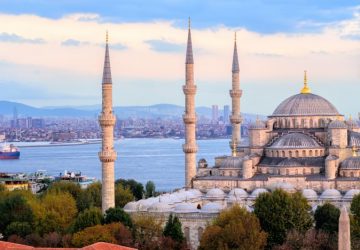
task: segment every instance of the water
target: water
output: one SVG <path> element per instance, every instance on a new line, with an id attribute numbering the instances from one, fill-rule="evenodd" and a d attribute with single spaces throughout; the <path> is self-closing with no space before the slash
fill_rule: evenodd
<path id="1" fill-rule="evenodd" d="M 149 179 L 155 183 L 157 190 L 168 191 L 184 186 L 184 154 L 182 151 L 183 140 L 165 139 L 125 139 L 115 142 L 115 147 L 118 154 L 118 158 L 115 164 L 115 178 L 134 179 L 145 184 Z M 101 179 L 101 164 L 98 158 L 97 154 L 100 149 L 101 144 L 84 144 L 86 145 L 63 146 L 35 147 L 27 147 L 21 148 L 21 156 L 19 160 L 0 160 L 0 172 L 23 172 L 30 173 L 39 170 L 47 170 L 48 174 L 57 176 L 65 170 L 74 171 L 81 171 L 84 175 Z M 205 158 L 211 166 L 214 164 L 214 157 L 219 155 L 230 154 L 229 139 L 218 139 L 216 140 L 202 140 L 198 141 L 199 151 L 197 155 L 198 159 Z"/>

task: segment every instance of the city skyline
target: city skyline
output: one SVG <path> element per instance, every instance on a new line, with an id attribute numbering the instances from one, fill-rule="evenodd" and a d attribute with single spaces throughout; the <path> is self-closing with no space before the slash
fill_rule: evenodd
<path id="1" fill-rule="evenodd" d="M 113 50 L 114 106 L 148 105 L 159 103 L 183 104 L 182 93 L 185 43 L 183 38 L 186 34 L 187 18 L 184 13 L 192 17 L 193 35 L 196 68 L 195 81 L 198 86 L 197 106 L 210 106 L 215 103 L 221 106 L 230 104 L 228 93 L 231 83 L 231 61 L 234 32 L 237 31 L 241 86 L 244 91 L 242 102 L 242 112 L 268 114 L 278 105 L 277 100 L 299 92 L 302 86 L 303 69 L 308 69 L 309 84 L 314 93 L 320 94 L 333 102 L 344 115 L 357 115 L 359 109 L 350 103 L 355 100 L 360 76 L 359 62 L 360 50 L 359 36 L 360 32 L 360 8 L 353 2 L 331 4 L 322 2 L 316 4 L 299 1 L 292 5 L 279 2 L 268 4 L 259 2 L 251 4 L 226 2 L 220 6 L 211 1 L 201 7 L 206 12 L 217 7 L 222 10 L 219 17 L 210 18 L 205 14 L 195 12 L 197 4 L 175 3 L 157 1 L 150 7 L 148 15 L 135 15 L 142 10 L 135 7 L 136 3 L 120 5 L 114 3 L 114 10 L 105 10 L 91 0 L 87 6 L 82 0 L 74 4 L 66 3 L 56 12 L 59 3 L 42 2 L 38 5 L 30 1 L 26 9 L 14 8 L 14 2 L 1 1 L 4 8 L 0 15 L 0 21 L 10 24 L 0 30 L 0 58 L 2 79 L 0 83 L 3 90 L 0 99 L 17 101 L 36 106 L 86 105 L 97 104 L 100 97 L 98 85 L 104 44 L 103 39 L 106 29 L 110 32 L 109 46 Z M 169 10 L 178 6 L 185 7 L 171 16 Z M 135 8 L 132 14 L 123 12 L 124 8 Z M 116 15 L 115 10 L 122 10 L 121 14 Z"/>

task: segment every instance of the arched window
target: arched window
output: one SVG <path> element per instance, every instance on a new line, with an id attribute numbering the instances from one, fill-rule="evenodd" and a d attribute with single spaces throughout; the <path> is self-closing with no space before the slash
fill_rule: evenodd
<path id="1" fill-rule="evenodd" d="M 354 177 L 354 172 L 351 172 L 351 177 Z"/>
<path id="2" fill-rule="evenodd" d="M 313 154 L 312 150 L 309 150 L 309 156 L 312 157 L 313 155 Z"/>
<path id="3" fill-rule="evenodd" d="M 299 157 L 299 151 L 297 149 L 295 152 L 296 157 Z"/>
<path id="4" fill-rule="evenodd" d="M 276 157 L 279 157 L 279 151 L 276 151 Z"/>
<path id="5" fill-rule="evenodd" d="M 301 128 L 305 128 L 305 119 L 301 119 Z"/>
<path id="6" fill-rule="evenodd" d="M 318 150 L 315 150 L 315 156 L 318 156 Z"/>
<path id="7" fill-rule="evenodd" d="M 282 157 L 285 157 L 285 151 L 282 151 Z"/>
<path id="8" fill-rule="evenodd" d="M 314 174 L 314 168 L 311 168 L 311 174 Z"/>
<path id="9" fill-rule="evenodd" d="M 298 169 L 295 170 L 296 175 L 298 175 Z"/>
<path id="10" fill-rule="evenodd" d="M 292 155 L 292 151 L 289 151 L 289 156 L 291 159 Z"/>
<path id="11" fill-rule="evenodd" d="M 314 127 L 313 126 L 313 121 L 314 120 L 310 119 L 310 128 Z"/>
<path id="12" fill-rule="evenodd" d="M 188 243 L 189 241 L 190 243 L 190 231 L 189 227 L 185 227 L 184 229 L 185 237 Z"/>
<path id="13" fill-rule="evenodd" d="M 306 169 L 304 167 L 303 169 L 303 175 L 307 174 L 306 173 Z"/>
<path id="14" fill-rule="evenodd" d="M 286 175 L 289 175 L 289 169 L 286 169 Z"/>
<path id="15" fill-rule="evenodd" d="M 304 149 L 302 152 L 302 157 L 306 157 L 306 151 Z"/>

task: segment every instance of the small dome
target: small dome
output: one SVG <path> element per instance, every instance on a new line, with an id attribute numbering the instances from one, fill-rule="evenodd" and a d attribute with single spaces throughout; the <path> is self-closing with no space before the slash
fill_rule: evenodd
<path id="1" fill-rule="evenodd" d="M 124 211 L 126 212 L 130 212 L 138 210 L 137 209 L 137 202 L 132 201 L 132 202 L 127 203 L 124 207 Z"/>
<path id="2" fill-rule="evenodd" d="M 153 198 L 143 199 L 138 201 L 137 204 L 137 210 L 140 211 L 147 211 L 147 210 L 153 203 L 157 202 L 157 198 L 151 197 Z"/>
<path id="3" fill-rule="evenodd" d="M 196 204 L 188 203 L 181 203 L 177 205 L 176 205 L 174 209 L 175 212 L 178 213 L 195 213 L 199 212 L 196 206 L 194 205 Z"/>
<path id="4" fill-rule="evenodd" d="M 255 199 L 262 193 L 268 193 L 268 190 L 267 190 L 263 188 L 258 188 L 254 190 L 249 197 L 250 198 Z"/>
<path id="5" fill-rule="evenodd" d="M 328 127 L 328 128 L 333 129 L 347 129 L 347 125 L 342 121 L 338 120 L 334 120 L 332 121 L 331 121 Z"/>
<path id="6" fill-rule="evenodd" d="M 339 115 L 339 114 L 335 107 L 328 101 L 322 97 L 311 93 L 301 94 L 294 95 L 288 98 L 281 103 L 275 110 L 272 115 L 273 116 L 281 117 L 284 116 L 307 116 L 311 115 L 324 116 L 335 116 Z"/>
<path id="7" fill-rule="evenodd" d="M 266 125 L 263 121 L 259 120 L 254 121 L 256 122 L 250 124 L 249 129 L 266 129 Z"/>
<path id="8" fill-rule="evenodd" d="M 182 200 L 180 200 L 176 194 L 163 194 L 165 195 L 161 195 L 156 198 L 158 198 L 158 202 L 168 203 L 169 204 L 173 204 L 182 202 Z"/>
<path id="9" fill-rule="evenodd" d="M 212 188 L 214 189 L 210 189 L 206 194 L 206 198 L 224 198 L 225 196 L 225 195 L 224 191 L 218 188 Z"/>
<path id="10" fill-rule="evenodd" d="M 344 199 L 348 200 L 352 200 L 354 196 L 360 194 L 360 190 L 358 189 L 352 189 L 348 191 L 347 191 L 345 195 L 344 194 Z"/>
<path id="11" fill-rule="evenodd" d="M 232 189 L 229 193 L 228 197 L 232 197 L 233 196 L 239 199 L 244 199 L 248 197 L 249 195 L 244 189 L 238 188 L 234 188 L 236 189 Z"/>
<path id="12" fill-rule="evenodd" d="M 278 164 L 278 166 L 291 167 L 299 167 L 303 165 L 300 162 L 293 158 L 287 158 L 283 160 Z"/>
<path id="13" fill-rule="evenodd" d="M 162 202 L 155 202 L 155 203 L 151 205 L 148 209 L 149 212 L 161 212 L 159 213 L 166 212 L 171 212 L 172 210 L 171 206 L 169 204 Z"/>
<path id="14" fill-rule="evenodd" d="M 341 168 L 339 169 L 360 169 L 360 157 L 358 156 L 352 156 L 354 157 L 350 157 L 346 159 L 341 163 Z"/>
<path id="15" fill-rule="evenodd" d="M 270 147 L 271 148 L 276 148 L 274 149 L 281 148 L 279 149 L 288 148 L 292 148 L 296 149 L 301 148 L 319 148 L 321 147 L 316 140 L 309 136 L 302 133 L 291 133 L 283 136 L 276 140 Z"/>
<path id="16" fill-rule="evenodd" d="M 198 198 L 203 196 L 203 194 L 200 190 L 196 189 L 190 189 L 186 191 L 189 192 L 193 194 L 194 196 Z"/>
<path id="17" fill-rule="evenodd" d="M 316 192 L 312 189 L 303 189 L 302 191 L 302 195 L 308 200 L 314 200 L 318 199 L 318 196 Z"/>
<path id="18" fill-rule="evenodd" d="M 334 189 L 328 189 L 326 190 L 321 194 L 320 199 L 327 200 L 338 200 L 342 198 L 342 196 L 340 192 L 338 190 Z"/>
<path id="19" fill-rule="evenodd" d="M 311 209 L 311 210 L 314 214 L 317 209 L 318 207 L 318 205 L 313 205 Z"/>
<path id="20" fill-rule="evenodd" d="M 240 168 L 242 167 L 243 159 L 244 158 L 230 156 L 228 157 L 226 157 L 221 163 L 220 169 L 221 168 Z"/>
<path id="21" fill-rule="evenodd" d="M 221 205 L 215 202 L 210 202 L 206 204 L 202 207 L 201 212 L 204 213 L 218 213 L 224 208 Z"/>

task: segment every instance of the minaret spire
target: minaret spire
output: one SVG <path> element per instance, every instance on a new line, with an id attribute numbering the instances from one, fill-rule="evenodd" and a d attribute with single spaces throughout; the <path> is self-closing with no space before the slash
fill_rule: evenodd
<path id="1" fill-rule="evenodd" d="M 112 96 L 112 86 L 111 71 L 109 54 L 108 41 L 108 33 L 106 33 L 106 45 L 104 65 L 102 84 L 102 111 L 99 117 L 99 121 L 102 131 L 102 149 L 99 153 L 99 157 L 102 164 L 102 212 L 104 213 L 110 208 L 115 207 L 115 200 L 114 167 L 114 163 L 117 157 L 116 151 L 114 150 L 113 137 L 115 121 L 115 117 L 113 113 Z"/>
<path id="2" fill-rule="evenodd" d="M 192 180 L 196 175 L 196 155 L 197 151 L 196 136 L 196 125 L 195 102 L 196 86 L 194 82 L 194 65 L 192 47 L 190 21 L 189 17 L 188 37 L 186 55 L 185 65 L 186 75 L 186 82 L 183 87 L 183 91 L 185 95 L 185 112 L 183 116 L 183 120 L 185 125 L 185 143 L 183 146 L 183 150 L 185 154 L 185 188 L 192 188 Z"/>
<path id="3" fill-rule="evenodd" d="M 236 155 L 236 150 L 241 140 L 241 124 L 242 120 L 240 110 L 240 98 L 242 94 L 242 90 L 240 90 L 240 83 L 238 55 L 237 48 L 236 33 L 235 31 L 234 49 L 233 53 L 232 70 L 232 89 L 230 90 L 230 94 L 232 101 L 232 113 L 230 117 L 230 120 L 232 124 L 232 141 L 230 142 L 230 146 L 232 153 L 232 155 Z"/>

